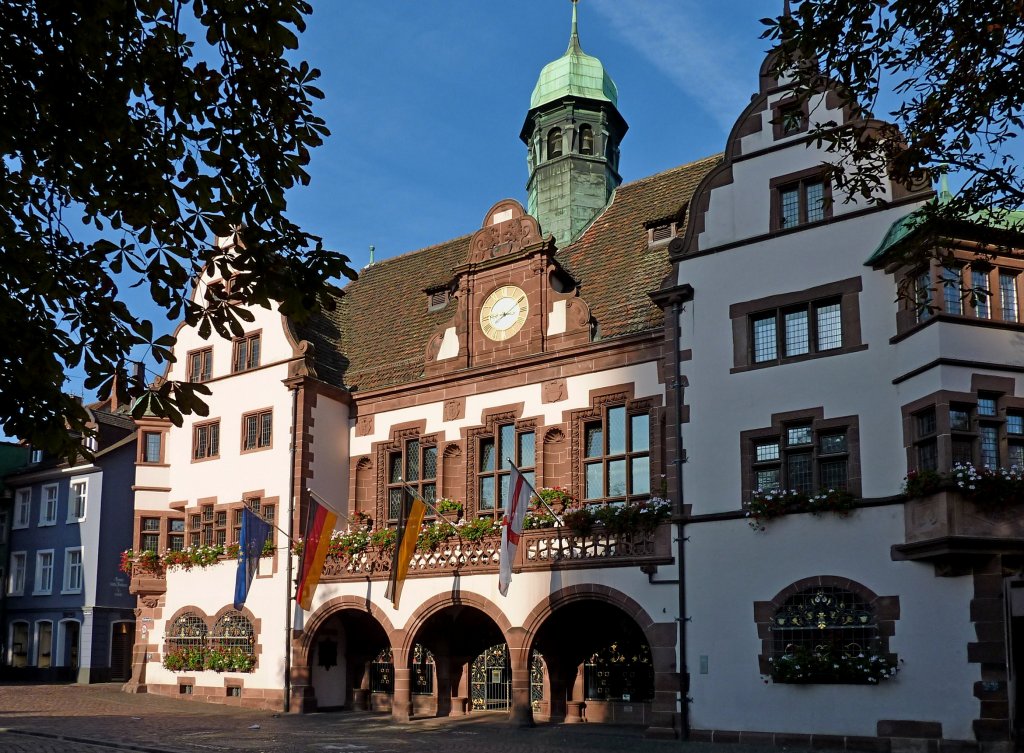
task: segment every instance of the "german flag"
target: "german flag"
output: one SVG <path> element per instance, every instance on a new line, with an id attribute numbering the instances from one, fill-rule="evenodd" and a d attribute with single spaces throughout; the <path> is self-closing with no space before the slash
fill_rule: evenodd
<path id="1" fill-rule="evenodd" d="M 323 569 L 331 536 L 337 521 L 337 515 L 320 504 L 315 499 L 309 499 L 310 504 L 308 509 L 302 555 L 300 560 L 299 571 L 300 578 L 296 598 L 297 603 L 307 612 L 311 607 L 311 603 Z"/>

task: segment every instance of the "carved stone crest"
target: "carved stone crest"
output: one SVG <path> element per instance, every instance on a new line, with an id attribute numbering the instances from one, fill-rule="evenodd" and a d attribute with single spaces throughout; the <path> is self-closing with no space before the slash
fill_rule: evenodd
<path id="1" fill-rule="evenodd" d="M 563 377 L 542 382 L 542 403 L 546 404 L 558 402 L 566 399 L 567 393 L 566 381 Z"/>
<path id="2" fill-rule="evenodd" d="M 526 214 L 522 206 L 514 200 L 506 199 L 498 203 L 488 211 L 483 227 L 472 237 L 471 244 L 470 262 L 479 262 L 513 253 L 525 247 L 541 241 L 540 227 L 536 219 Z"/>
<path id="3" fill-rule="evenodd" d="M 373 434 L 374 430 L 374 415 L 368 415 L 360 416 L 356 419 L 355 436 L 365 436 Z"/>
<path id="4" fill-rule="evenodd" d="M 444 401 L 443 412 L 443 421 L 452 421 L 462 419 L 465 414 L 465 398 L 455 398 Z"/>

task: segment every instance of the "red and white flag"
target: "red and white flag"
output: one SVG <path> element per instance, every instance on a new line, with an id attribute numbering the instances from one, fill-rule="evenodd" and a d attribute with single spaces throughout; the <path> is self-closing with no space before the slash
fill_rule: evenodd
<path id="1" fill-rule="evenodd" d="M 505 597 L 511 580 L 512 566 L 523 529 L 524 519 L 529 506 L 529 502 L 536 492 L 516 466 L 512 463 L 509 477 L 506 513 L 502 522 L 499 581 L 499 592 Z"/>

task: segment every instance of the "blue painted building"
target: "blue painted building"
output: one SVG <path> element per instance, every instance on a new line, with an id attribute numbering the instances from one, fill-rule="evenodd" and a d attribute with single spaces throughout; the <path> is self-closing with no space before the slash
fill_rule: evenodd
<path id="1" fill-rule="evenodd" d="M 9 542 L 5 576 L 7 600 L 1 637 L 4 673 L 8 678 L 74 680 L 82 683 L 127 680 L 130 675 L 131 651 L 134 635 L 134 598 L 128 594 L 128 577 L 119 571 L 119 553 L 131 546 L 132 535 L 134 464 L 138 450 L 134 423 L 127 413 L 109 410 L 109 401 L 90 406 L 96 437 L 89 440 L 94 456 L 92 461 L 79 457 L 72 462 L 33 451 L 28 465 L 5 477 L 11 496 Z"/>

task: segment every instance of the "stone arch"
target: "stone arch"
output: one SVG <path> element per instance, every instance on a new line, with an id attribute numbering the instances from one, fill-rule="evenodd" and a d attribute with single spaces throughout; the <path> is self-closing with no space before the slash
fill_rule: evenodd
<path id="1" fill-rule="evenodd" d="M 585 712 L 587 721 L 610 721 L 606 706 L 603 712 L 598 702 L 585 701 L 584 664 L 576 664 L 578 657 L 560 656 L 560 652 L 544 656 L 544 650 L 553 648 L 541 644 L 553 634 L 558 636 L 558 628 L 549 620 L 565 607 L 587 608 L 587 602 L 618 610 L 625 619 L 632 621 L 635 638 L 644 640 L 649 650 L 653 676 L 650 687 L 653 693 L 649 701 L 650 715 L 647 720 L 651 728 L 660 730 L 657 734 L 673 735 L 676 724 L 677 663 L 676 658 L 678 628 L 674 619 L 656 623 L 639 603 L 623 592 L 608 586 L 590 583 L 568 586 L 553 593 L 536 605 L 523 622 L 524 639 L 524 657 L 536 649 L 542 653 L 549 672 L 549 680 L 554 684 L 557 673 L 559 687 L 565 689 L 568 702 L 558 700 L 553 692 L 550 708 L 552 718 L 564 717 L 567 722 L 582 721 Z"/>
<path id="2" fill-rule="evenodd" d="M 541 625 L 557 609 L 575 601 L 588 600 L 598 600 L 617 607 L 634 620 L 651 642 L 652 651 L 656 644 L 652 639 L 651 628 L 656 624 L 641 605 L 626 594 L 610 587 L 592 583 L 586 583 L 562 588 L 538 603 L 523 622 L 523 629 L 531 643 Z M 671 645 L 675 647 L 674 637 Z"/>
<path id="3" fill-rule="evenodd" d="M 333 597 L 318 607 L 306 622 L 304 628 L 302 636 L 296 640 L 293 653 L 293 657 L 296 665 L 308 665 L 309 654 L 314 636 L 326 621 L 339 612 L 345 610 L 353 610 L 364 612 L 377 621 L 388 635 L 394 635 L 395 629 L 386 614 L 378 605 L 363 598 L 350 595 Z"/>
<path id="4" fill-rule="evenodd" d="M 324 677 L 317 678 L 318 668 L 314 666 L 317 641 L 334 630 L 332 619 L 337 618 L 344 625 L 350 620 L 359 621 L 368 620 L 376 624 L 379 630 L 360 631 L 354 634 L 375 643 L 378 634 L 381 645 L 387 645 L 394 628 L 387 616 L 378 606 L 364 598 L 348 595 L 331 598 L 318 607 L 306 622 L 302 635 L 293 640 L 291 676 L 293 698 L 303 712 L 312 711 L 325 706 L 329 708 L 341 704 L 354 708 L 367 709 L 368 679 L 364 668 L 368 667 L 364 644 L 353 656 L 351 644 L 347 643 L 343 653 L 335 643 L 336 660 L 344 655 L 346 668 L 337 679 L 341 681 L 340 687 L 334 680 L 325 687 L 318 686 Z M 322 691 L 328 688 L 327 699 Z M 362 695 L 358 700 L 356 693 Z"/>
<path id="5" fill-rule="evenodd" d="M 468 606 L 476 608 L 493 620 L 507 641 L 513 633 L 513 626 L 504 613 L 494 602 L 476 593 L 462 591 L 455 597 L 448 593 L 438 594 L 422 603 L 407 620 L 405 629 L 400 634 L 392 632 L 393 636 L 398 635 L 401 641 L 400 645 L 393 645 L 394 649 L 405 652 L 412 651 L 415 636 L 431 617 L 449 607 L 456 606 Z"/>

